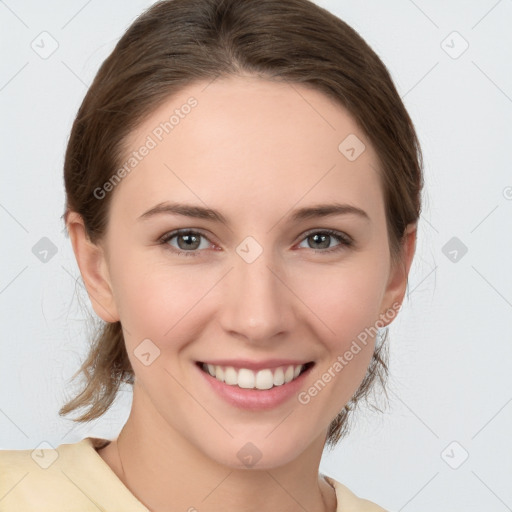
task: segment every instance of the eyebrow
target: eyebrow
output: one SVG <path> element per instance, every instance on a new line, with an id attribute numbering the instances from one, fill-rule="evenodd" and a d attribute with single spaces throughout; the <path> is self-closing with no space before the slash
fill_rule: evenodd
<path id="1" fill-rule="evenodd" d="M 178 203 L 162 202 L 140 215 L 137 220 L 147 220 L 157 215 L 163 214 L 180 215 L 195 218 L 211 220 L 228 225 L 228 221 L 219 211 L 204 207 Z M 291 216 L 290 221 L 295 222 L 308 219 L 338 215 L 355 215 L 367 221 L 371 221 L 369 215 L 362 209 L 352 205 L 336 203 L 319 204 L 295 210 Z"/>

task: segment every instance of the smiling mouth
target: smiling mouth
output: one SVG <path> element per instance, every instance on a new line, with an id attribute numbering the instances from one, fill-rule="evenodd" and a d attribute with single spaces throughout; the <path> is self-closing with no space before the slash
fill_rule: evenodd
<path id="1" fill-rule="evenodd" d="M 296 379 L 316 364 L 312 361 L 305 364 L 297 365 L 285 365 L 270 369 L 271 368 L 255 371 L 245 368 L 237 369 L 231 366 L 221 366 L 208 364 L 201 362 L 196 362 L 196 365 L 203 371 L 215 379 L 228 385 L 246 389 L 254 389 L 265 390 L 284 385 Z"/>

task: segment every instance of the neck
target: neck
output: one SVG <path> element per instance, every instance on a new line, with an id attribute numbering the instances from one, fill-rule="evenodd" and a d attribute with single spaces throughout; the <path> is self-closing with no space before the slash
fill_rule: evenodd
<path id="1" fill-rule="evenodd" d="M 149 424 L 143 420 L 145 416 L 134 414 L 135 394 L 131 414 L 117 439 L 105 448 L 101 455 L 132 494 L 152 512 L 167 510 L 183 510 L 190 511 L 206 509 L 210 512 L 228 512 L 232 510 L 243 510 L 249 512 L 275 511 L 292 512 L 308 510 L 331 512 L 336 511 L 336 498 L 334 490 L 319 474 L 318 469 L 324 440 L 320 438 L 303 452 L 299 458 L 281 466 L 267 469 L 237 469 L 220 464 L 206 456 L 166 423 L 164 432 L 158 428 L 163 426 L 153 422 Z"/>

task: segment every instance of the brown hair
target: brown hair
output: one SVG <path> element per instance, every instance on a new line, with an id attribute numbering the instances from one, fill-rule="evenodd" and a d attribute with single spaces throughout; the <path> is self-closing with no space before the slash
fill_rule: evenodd
<path id="1" fill-rule="evenodd" d="M 83 219 L 88 237 L 95 244 L 101 239 L 107 226 L 111 193 L 98 201 L 93 191 L 108 181 L 121 165 L 126 137 L 149 115 L 172 95 L 192 82 L 210 80 L 220 76 L 251 74 L 267 79 L 310 86 L 332 98 L 348 110 L 371 142 L 379 158 L 391 256 L 400 261 L 405 228 L 419 219 L 423 183 L 421 151 L 412 122 L 384 64 L 358 33 L 336 16 L 308 0 L 169 0 L 156 3 L 136 19 L 101 66 L 81 105 L 73 125 L 65 156 L 64 175 L 67 200 L 64 222 L 69 211 L 78 212 Z M 134 384 L 134 374 L 127 355 L 120 322 L 104 323 L 78 373 L 84 373 L 87 382 L 81 393 L 62 407 L 58 413 L 63 415 L 87 405 L 89 410 L 73 421 L 90 421 L 104 414 L 112 404 L 122 383 Z M 326 442 L 332 448 L 347 431 L 349 413 L 362 397 L 367 399 L 377 379 L 383 386 L 388 372 L 386 352 L 386 336 L 376 344 L 372 360 L 358 390 L 330 426 Z"/>

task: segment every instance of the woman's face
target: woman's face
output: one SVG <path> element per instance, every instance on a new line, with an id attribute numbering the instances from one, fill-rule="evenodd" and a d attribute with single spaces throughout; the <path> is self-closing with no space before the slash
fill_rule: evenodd
<path id="1" fill-rule="evenodd" d="M 104 241 L 104 274 L 113 294 L 93 303 L 96 312 L 106 320 L 121 319 L 128 353 L 135 375 L 133 412 L 153 436 L 177 436 L 214 460 L 232 467 L 274 467 L 298 458 L 309 446 L 323 447 L 329 424 L 353 395 L 363 379 L 374 348 L 376 328 L 392 322 L 407 286 L 404 270 L 391 264 L 378 160 L 372 146 L 347 111 L 319 92 L 297 84 L 289 85 L 245 76 L 192 84 L 157 110 L 129 137 L 121 183 L 103 189 L 113 195 L 107 232 Z M 307 371 L 289 383 L 269 389 L 249 389 L 257 381 L 261 387 L 271 386 L 291 373 L 287 366 L 306 364 Z M 227 380 L 239 378 L 243 388 L 222 382 L 202 371 L 200 363 L 219 364 Z"/>

